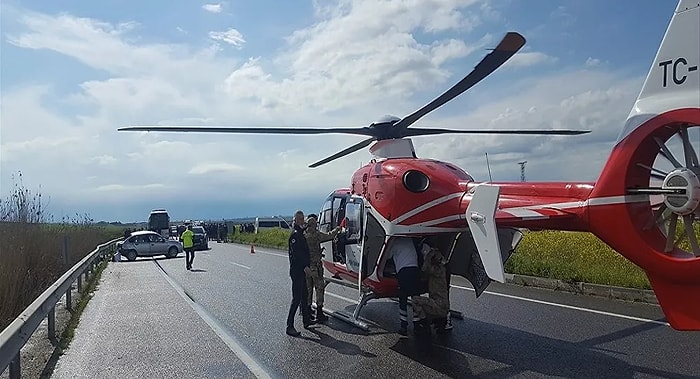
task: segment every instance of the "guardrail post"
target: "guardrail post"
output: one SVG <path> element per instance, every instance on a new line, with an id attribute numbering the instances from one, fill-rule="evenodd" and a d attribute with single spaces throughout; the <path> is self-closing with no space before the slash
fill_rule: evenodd
<path id="1" fill-rule="evenodd" d="M 21 377 L 20 354 L 19 350 L 16 355 L 10 363 L 9 368 L 9 378 L 12 379 L 20 379 Z"/>
<path id="2" fill-rule="evenodd" d="M 53 308 L 52 306 L 48 314 L 48 329 L 49 339 L 53 339 L 56 335 L 55 330 L 55 305 Z"/>
<path id="3" fill-rule="evenodd" d="M 77 276 L 77 292 L 81 292 L 82 290 L 82 274 Z"/>
<path id="4" fill-rule="evenodd" d="M 69 286 L 67 291 L 65 295 L 66 299 L 66 308 L 67 310 L 71 310 L 72 308 L 72 282 L 70 286 Z"/>

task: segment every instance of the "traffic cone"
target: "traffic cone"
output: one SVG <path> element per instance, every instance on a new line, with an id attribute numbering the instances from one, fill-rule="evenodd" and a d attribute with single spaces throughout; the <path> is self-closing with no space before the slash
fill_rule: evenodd
<path id="1" fill-rule="evenodd" d="M 255 254 L 254 247 L 254 245 L 251 241 L 250 248 L 250 252 L 251 254 Z"/>

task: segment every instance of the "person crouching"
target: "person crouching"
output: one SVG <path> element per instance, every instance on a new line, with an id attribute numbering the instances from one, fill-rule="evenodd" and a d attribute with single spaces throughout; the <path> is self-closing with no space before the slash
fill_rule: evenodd
<path id="1" fill-rule="evenodd" d="M 445 330 L 444 322 L 446 321 L 445 315 L 449 312 L 449 297 L 446 278 L 446 269 L 445 265 L 448 263 L 441 253 L 439 249 L 432 247 L 425 242 L 420 249 L 424 257 L 423 264 L 421 268 L 422 274 L 427 278 L 428 284 L 428 297 L 422 296 L 412 296 L 412 303 L 415 316 L 418 318 L 418 322 L 414 327 L 414 332 L 416 336 L 426 335 L 429 336 L 431 332 L 430 326 L 432 322 L 436 322 L 436 329 L 439 333 Z"/>

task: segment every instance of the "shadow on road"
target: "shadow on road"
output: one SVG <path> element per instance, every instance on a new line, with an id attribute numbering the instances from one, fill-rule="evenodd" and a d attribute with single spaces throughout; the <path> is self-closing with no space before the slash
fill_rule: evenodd
<path id="1" fill-rule="evenodd" d="M 363 350 L 357 345 L 344 341 L 339 340 L 323 332 L 316 328 L 309 329 L 309 331 L 319 337 L 318 339 L 305 337 L 305 339 L 318 343 L 324 346 L 332 348 L 340 354 L 347 355 L 360 355 L 369 358 L 376 358 L 376 355 Z"/>

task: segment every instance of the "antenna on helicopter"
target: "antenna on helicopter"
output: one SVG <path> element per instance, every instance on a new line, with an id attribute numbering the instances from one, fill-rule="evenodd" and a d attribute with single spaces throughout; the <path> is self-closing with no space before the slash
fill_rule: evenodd
<path id="1" fill-rule="evenodd" d="M 487 167 L 489 175 L 489 182 L 492 182 L 492 179 L 490 167 L 488 159 L 488 154 L 487 152 L 485 153 L 486 159 Z"/>
<path id="2" fill-rule="evenodd" d="M 528 162 L 525 160 L 517 163 L 520 165 L 521 177 L 521 182 L 525 182 L 526 181 L 525 176 L 525 164 Z"/>

